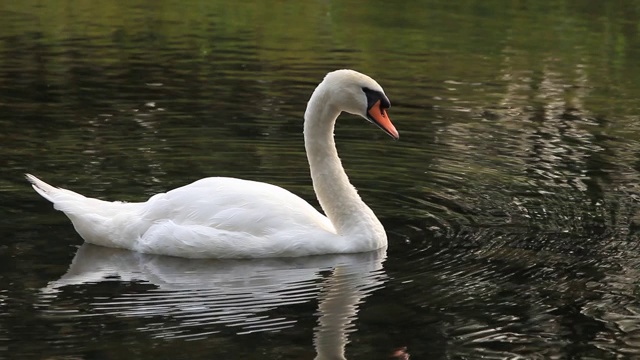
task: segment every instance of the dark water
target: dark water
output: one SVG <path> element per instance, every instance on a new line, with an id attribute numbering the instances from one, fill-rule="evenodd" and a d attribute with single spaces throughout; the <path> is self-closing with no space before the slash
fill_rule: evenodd
<path id="1" fill-rule="evenodd" d="M 640 102 L 640 3 L 631 1 L 601 2 L 561 1 L 407 1 L 390 6 L 388 2 L 354 0 L 335 2 L 145 2 L 7 2 L 0 5 L 0 216 L 0 358 L 70 359 L 174 358 L 310 359 L 315 358 L 388 359 L 405 351 L 414 359 L 632 359 L 640 356 L 640 242 L 639 238 Z M 347 66 L 376 77 L 393 103 L 390 114 L 402 136 L 398 143 L 359 119 L 344 115 L 336 131 L 339 150 L 351 179 L 387 228 L 391 245 L 386 253 L 259 261 L 198 261 L 151 256 L 84 245 L 66 218 L 32 191 L 21 175 L 28 171 L 54 184 L 99 198 L 135 201 L 206 176 L 223 175 L 266 181 L 288 188 L 315 204 L 301 138 L 303 106 L 325 72 Z"/>

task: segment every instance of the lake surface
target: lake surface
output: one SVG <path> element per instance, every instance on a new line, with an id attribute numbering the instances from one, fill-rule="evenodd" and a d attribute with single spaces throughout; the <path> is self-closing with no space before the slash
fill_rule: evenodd
<path id="1" fill-rule="evenodd" d="M 56 1 L 6 2 L 0 5 L 0 233 L 0 359 L 51 359 L 302 359 L 325 358 L 372 359 L 596 359 L 632 359 L 640 356 L 640 65 L 640 4 L 636 1 L 405 1 L 398 3 L 362 0 L 298 2 L 157 1 L 70 2 Z M 137 201 L 206 176 L 230 176 L 269 182 L 285 187 L 316 205 L 302 142 L 302 117 L 308 97 L 325 73 L 338 68 L 352 68 L 373 76 L 384 88 L 393 105 L 389 113 L 401 135 L 397 142 L 363 120 L 343 114 L 335 132 L 339 151 L 353 183 L 384 224 L 389 236 L 389 250 L 376 253 L 291 259 L 241 260 L 185 260 L 84 245 L 68 220 L 32 190 L 22 175 L 28 171 L 55 185 L 103 199 Z"/>

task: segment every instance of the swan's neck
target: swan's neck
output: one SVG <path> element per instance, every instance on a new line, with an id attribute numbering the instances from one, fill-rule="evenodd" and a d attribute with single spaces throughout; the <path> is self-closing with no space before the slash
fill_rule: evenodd
<path id="1" fill-rule="evenodd" d="M 309 102 L 305 114 L 304 133 L 305 145 L 315 192 L 322 208 L 334 226 L 339 235 L 355 235 L 368 236 L 374 241 L 382 237 L 386 238 L 383 227 L 370 209 L 361 199 L 356 190 L 351 184 L 343 168 L 335 146 L 333 134 L 335 123 L 340 110 L 331 104 L 329 93 L 323 90 L 322 85 L 317 88 Z"/>

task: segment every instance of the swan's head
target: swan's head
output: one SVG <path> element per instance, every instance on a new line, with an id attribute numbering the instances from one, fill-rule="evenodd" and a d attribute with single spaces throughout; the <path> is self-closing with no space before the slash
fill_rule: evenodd
<path id="1" fill-rule="evenodd" d="M 399 133 L 388 117 L 387 110 L 390 106 L 390 102 L 380 85 L 374 80 L 368 76 L 352 70 L 339 70 L 328 73 L 322 83 L 331 89 L 332 101 L 340 110 L 356 115 L 360 116 L 373 123 L 395 139 L 399 139 Z"/>

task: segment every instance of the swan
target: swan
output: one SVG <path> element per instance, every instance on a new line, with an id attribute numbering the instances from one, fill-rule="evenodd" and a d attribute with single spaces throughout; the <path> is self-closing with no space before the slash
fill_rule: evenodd
<path id="1" fill-rule="evenodd" d="M 312 93 L 304 115 L 304 141 L 314 190 L 326 217 L 301 198 L 280 187 L 265 183 L 226 177 L 209 177 L 167 192 L 154 195 L 145 202 L 130 203 L 105 201 L 87 197 L 66 189 L 54 187 L 30 174 L 25 174 L 36 192 L 54 204 L 54 208 L 65 213 L 78 233 L 86 242 L 103 246 L 127 249 L 144 253 L 190 258 L 244 258 L 295 257 L 312 255 L 366 252 L 386 247 L 387 237 L 384 228 L 373 212 L 362 200 L 346 175 L 336 150 L 333 133 L 336 120 L 342 111 L 360 116 L 376 125 L 393 138 L 398 140 L 399 134 L 386 113 L 390 103 L 381 86 L 368 76 L 353 70 L 342 69 L 328 73 Z"/>

